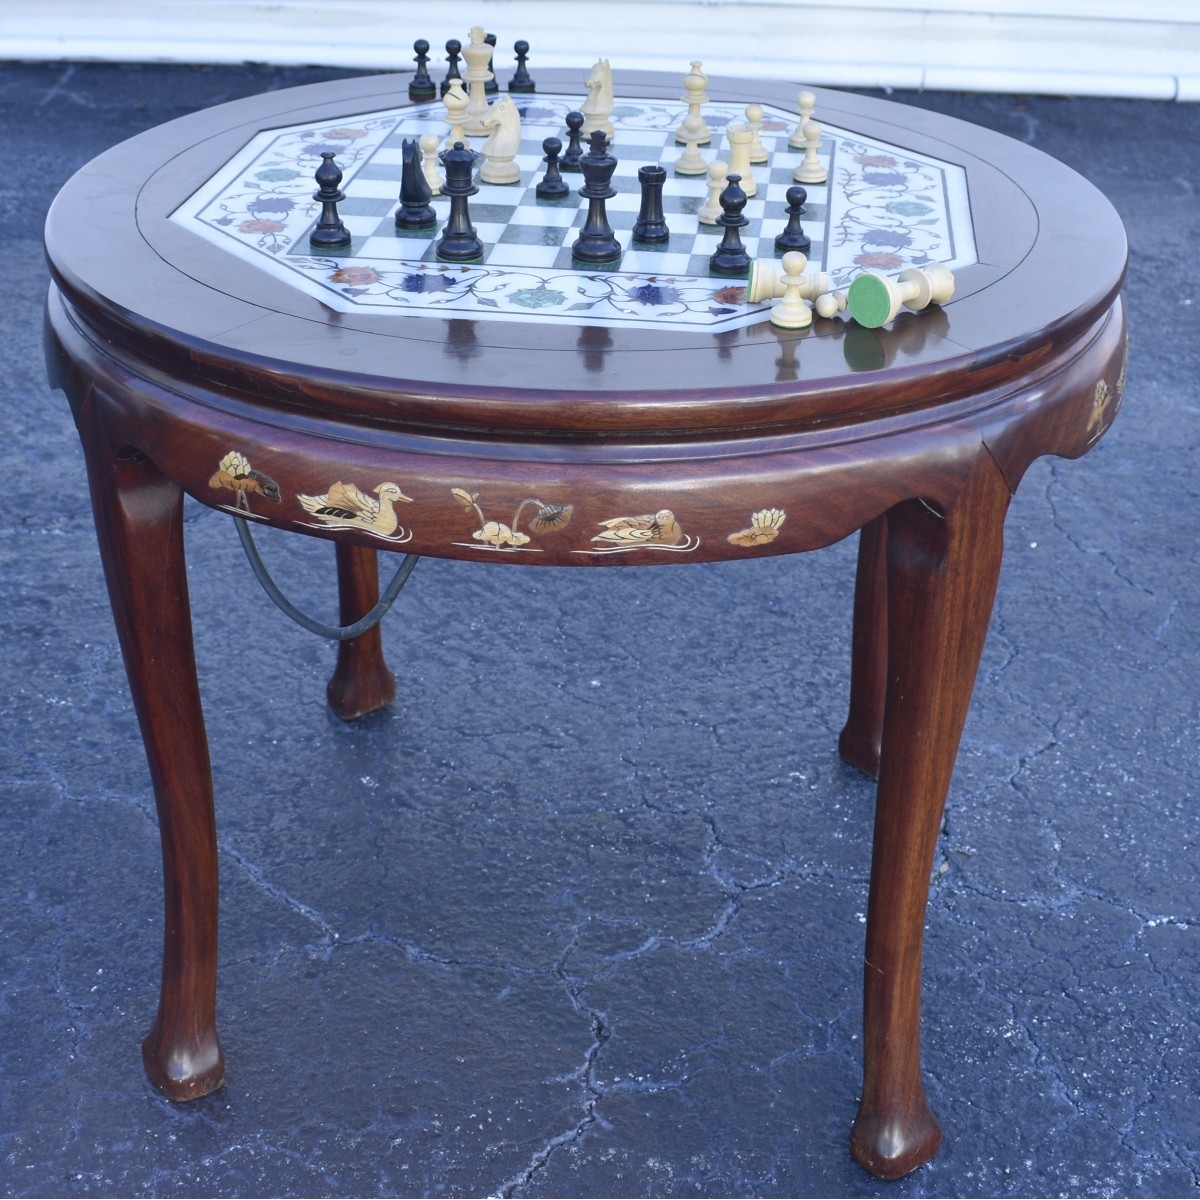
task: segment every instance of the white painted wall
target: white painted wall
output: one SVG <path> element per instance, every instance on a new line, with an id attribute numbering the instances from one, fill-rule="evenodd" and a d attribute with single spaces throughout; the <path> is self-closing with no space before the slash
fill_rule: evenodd
<path id="1" fill-rule="evenodd" d="M 523 37 L 532 44 L 530 67 L 585 67 L 604 55 L 616 66 L 686 72 L 690 59 L 701 59 L 708 74 L 763 76 L 817 84 L 1200 99 L 1200 0 L 438 0 L 74 0 L 0 0 L 0 59 L 100 59 L 120 61 L 260 62 L 398 69 L 411 65 L 413 39 L 424 36 L 436 47 L 479 23 L 499 35 L 502 61 L 513 41 Z"/>

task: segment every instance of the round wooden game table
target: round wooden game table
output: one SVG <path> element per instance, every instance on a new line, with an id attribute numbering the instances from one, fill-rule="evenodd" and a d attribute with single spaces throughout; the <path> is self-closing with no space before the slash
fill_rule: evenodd
<path id="1" fill-rule="evenodd" d="M 404 78 L 385 75 L 270 93 L 178 119 L 113 148 L 77 173 L 54 202 L 45 233 L 51 272 L 46 342 L 52 379 L 70 398 L 86 457 L 101 554 L 157 799 L 165 869 L 166 927 L 160 1008 L 143 1048 L 149 1077 L 174 1100 L 198 1097 L 222 1085 L 225 1067 L 215 1025 L 217 873 L 211 774 L 194 661 L 183 552 L 182 493 L 274 526 L 336 541 L 342 620 L 357 620 L 377 599 L 376 550 L 531 565 L 679 564 L 816 550 L 861 530 L 848 719 L 839 741 L 842 758 L 879 780 L 865 953 L 864 1082 L 851 1150 L 868 1171 L 895 1178 L 932 1157 L 941 1135 L 922 1088 L 919 1047 L 920 967 L 925 906 L 940 819 L 993 603 L 1007 502 L 1038 455 L 1081 456 L 1106 431 L 1120 403 L 1125 371 L 1125 327 L 1119 293 L 1127 254 L 1122 225 L 1105 198 L 1074 172 L 1026 145 L 946 117 L 859 96 L 817 92 L 819 118 L 964 167 L 979 264 L 961 269 L 952 301 L 869 331 L 843 315 L 788 332 L 765 321 L 724 332 L 599 327 L 382 312 L 339 312 L 252 263 L 224 254 L 168 216 L 260 129 L 329 122 L 404 104 Z M 384 704 L 395 694 L 375 629 L 342 642 L 329 700 L 347 719 Z M 395 520 L 314 520 L 314 507 L 346 508 L 335 486 L 350 483 L 390 504 Z M 795 111 L 793 86 L 712 80 L 714 100 L 770 102 Z M 678 100 L 679 79 L 617 74 L 617 95 Z M 538 88 L 581 91 L 577 75 L 541 73 Z"/>

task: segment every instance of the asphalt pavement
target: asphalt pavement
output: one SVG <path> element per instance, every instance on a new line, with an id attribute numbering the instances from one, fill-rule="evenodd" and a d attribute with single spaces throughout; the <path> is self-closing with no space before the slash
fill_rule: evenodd
<path id="1" fill-rule="evenodd" d="M 7 1196 L 1192 1196 L 1200 1194 L 1200 873 L 1197 802 L 1200 785 L 1200 302 L 1200 107 L 1146 101 L 896 93 L 893 99 L 954 114 L 1034 144 L 1085 174 L 1112 199 L 1129 229 L 1130 362 L 1123 410 L 1111 433 L 1082 461 L 1035 463 L 1012 504 L 999 596 L 941 835 L 928 915 L 923 1053 L 930 1098 L 945 1127 L 939 1157 L 904 1180 L 882 1184 L 853 1163 L 846 1148 L 860 1083 L 860 985 L 873 787 L 835 754 L 845 708 L 854 541 L 812 555 L 652 570 L 523 572 L 429 559 L 416 570 L 383 635 L 401 694 L 391 709 L 345 725 L 324 706 L 331 646 L 294 627 L 258 592 L 227 516 L 188 502 L 187 534 L 198 657 L 215 772 L 222 879 L 220 1026 L 229 1068 L 225 1089 L 190 1105 L 172 1106 L 144 1080 L 138 1046 L 155 1010 L 161 931 L 160 857 L 152 797 L 100 570 L 77 439 L 64 398 L 47 386 L 41 351 L 42 223 L 52 195 L 88 158 L 141 129 L 226 99 L 348 73 L 333 70 L 52 64 L 0 65 L 0 233 L 9 297 L 0 308 L 0 895 L 0 1192 Z M 273 566 L 302 605 L 333 616 L 333 559 L 326 542 L 262 537 Z"/>

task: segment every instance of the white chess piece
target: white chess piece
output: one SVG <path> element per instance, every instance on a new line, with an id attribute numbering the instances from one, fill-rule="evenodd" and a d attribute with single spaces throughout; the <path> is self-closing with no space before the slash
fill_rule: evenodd
<path id="1" fill-rule="evenodd" d="M 685 149 L 674 164 L 674 170 L 677 174 L 688 175 L 699 175 L 707 173 L 710 166 L 697 149 L 704 127 L 703 119 L 697 114 L 689 113 L 682 123 L 681 130 L 685 139 Z"/>
<path id="2" fill-rule="evenodd" d="M 746 122 L 751 130 L 753 137 L 750 148 L 750 162 L 757 164 L 767 163 L 770 157 L 769 152 L 761 139 L 760 133 L 764 117 L 763 105 L 756 103 L 751 103 L 745 107 Z"/>
<path id="3" fill-rule="evenodd" d="M 848 306 L 847 294 L 839 290 L 825 293 L 817 297 L 814 306 L 819 316 L 828 319 L 846 311 Z"/>
<path id="4" fill-rule="evenodd" d="M 748 198 L 757 195 L 757 185 L 753 175 L 753 170 L 750 157 L 753 134 L 749 126 L 744 123 L 734 123 L 727 126 L 726 135 L 729 146 L 729 172 L 741 176 L 741 188 Z"/>
<path id="5" fill-rule="evenodd" d="M 728 163 L 717 159 L 708 166 L 708 197 L 697 213 L 698 221 L 704 224 L 716 225 L 723 211 L 718 199 L 726 185 L 726 177 L 729 172 Z"/>
<path id="6" fill-rule="evenodd" d="M 439 195 L 444 182 L 444 178 L 438 166 L 438 160 L 437 156 L 440 140 L 436 134 L 429 133 L 421 136 L 419 143 L 422 154 L 422 164 L 424 177 L 433 195 Z"/>
<path id="7" fill-rule="evenodd" d="M 468 140 L 464 128 L 468 103 L 468 98 L 461 79 L 454 79 L 443 99 L 446 120 L 450 126 L 450 131 L 444 143 L 445 148 L 451 149 L 457 141 L 466 144 Z"/>
<path id="8" fill-rule="evenodd" d="M 893 320 L 899 313 L 901 306 L 917 313 L 931 304 L 943 304 L 952 297 L 955 287 L 954 275 L 943 263 L 933 263 L 924 268 L 909 267 L 893 279 L 875 272 L 864 272 L 853 280 L 846 297 L 851 314 L 859 324 L 869 328 L 877 328 Z"/>
<path id="9" fill-rule="evenodd" d="M 760 260 L 752 263 L 747 288 L 747 300 L 751 303 L 760 303 L 771 298 L 780 298 L 770 311 L 770 322 L 782 328 L 806 328 L 813 322 L 810 301 L 825 298 L 832 288 L 831 276 L 825 272 L 804 273 L 808 260 L 801 252 L 793 251 L 784 255 L 778 269 L 773 262 Z"/>
<path id="10" fill-rule="evenodd" d="M 825 182 L 827 178 L 827 170 L 818 157 L 818 152 L 821 142 L 822 128 L 818 122 L 810 120 L 804 124 L 803 129 L 805 136 L 805 152 L 803 162 L 793 171 L 793 178 L 797 183 L 816 184 Z"/>
<path id="11" fill-rule="evenodd" d="M 691 70 L 683 79 L 685 93 L 681 98 L 688 106 L 688 116 L 700 117 L 702 133 L 697 144 L 708 144 L 711 140 L 711 131 L 704 120 L 702 113 L 702 105 L 708 101 L 706 90 L 708 79 L 703 72 L 701 62 L 694 59 L 691 63 Z M 683 135 L 684 126 L 682 121 L 675 133 L 676 142 L 682 143 L 686 140 Z"/>
<path id="12" fill-rule="evenodd" d="M 801 91 L 797 97 L 799 119 L 788 140 L 788 145 L 795 149 L 804 149 L 806 142 L 802 127 L 811 120 L 815 106 L 816 98 L 814 93 L 810 91 Z"/>
<path id="13" fill-rule="evenodd" d="M 580 110 L 585 118 L 581 131 L 585 138 L 598 129 L 603 131 L 607 139 L 612 140 L 616 132 L 611 120 L 614 108 L 614 100 L 611 70 L 608 60 L 602 59 L 595 64 L 585 82 L 588 95 Z"/>
<path id="14" fill-rule="evenodd" d="M 520 149 L 521 135 L 521 124 L 519 112 L 509 95 L 502 95 L 490 108 L 483 123 L 490 135 L 482 148 L 484 160 L 479 173 L 480 180 L 486 183 L 501 184 L 519 183 L 521 178 L 520 167 L 513 161 Z"/>
<path id="15" fill-rule="evenodd" d="M 463 47 L 462 54 L 468 66 L 463 77 L 469 85 L 469 97 L 464 129 L 468 135 L 479 136 L 487 133 L 486 120 L 489 108 L 486 93 L 486 83 L 494 77 L 488 67 L 493 49 L 484 41 L 485 31 L 477 26 L 471 29 L 469 43 Z"/>

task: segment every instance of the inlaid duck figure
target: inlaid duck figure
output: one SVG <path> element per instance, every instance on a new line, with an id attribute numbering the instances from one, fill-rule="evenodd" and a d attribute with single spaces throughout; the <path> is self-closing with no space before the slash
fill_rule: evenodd
<path id="1" fill-rule="evenodd" d="M 683 539 L 683 531 L 671 509 L 662 509 L 655 513 L 631 517 L 620 517 L 601 522 L 604 527 L 604 532 L 594 535 L 592 540 L 626 545 L 656 545 L 675 546 Z"/>
<path id="2" fill-rule="evenodd" d="M 331 486 L 326 494 L 314 496 L 299 493 L 297 497 L 304 509 L 324 525 L 365 530 L 383 537 L 393 537 L 400 523 L 392 505 L 397 502 L 413 502 L 394 482 L 384 482 L 372 489 L 378 500 L 363 492 L 355 484 L 338 481 Z"/>

